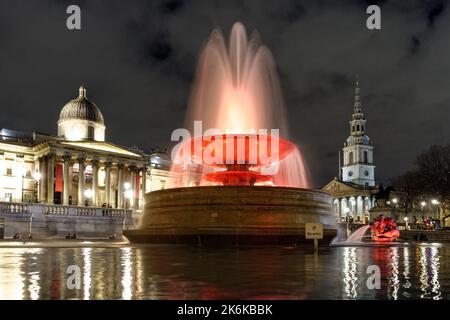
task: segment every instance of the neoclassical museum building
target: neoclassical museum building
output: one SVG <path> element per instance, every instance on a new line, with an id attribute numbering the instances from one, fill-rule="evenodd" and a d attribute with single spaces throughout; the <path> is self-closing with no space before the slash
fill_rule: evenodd
<path id="1" fill-rule="evenodd" d="M 322 190 L 331 194 L 334 198 L 334 208 L 336 216 L 336 221 L 340 223 L 345 222 L 365 223 L 369 221 L 369 211 L 374 205 L 375 201 L 373 195 L 379 191 L 375 181 L 374 148 L 370 139 L 366 134 L 366 120 L 362 108 L 359 81 L 357 80 L 355 86 L 354 104 L 352 118 L 349 123 L 350 129 L 350 135 L 347 139 L 342 149 L 339 153 L 339 176 L 330 181 Z M 343 161 L 341 166 L 341 157 Z"/>
<path id="2" fill-rule="evenodd" d="M 61 110 L 57 124 L 57 135 L 51 135 L 34 132 L 29 134 L 7 129 L 0 130 L 0 202 L 39 203 L 81 206 L 90 206 L 133 209 L 142 209 L 144 193 L 162 188 L 170 183 L 170 162 L 166 154 L 158 149 L 148 154 L 135 148 L 127 148 L 105 141 L 105 120 L 99 108 L 87 98 L 86 89 L 80 86 L 78 97 L 68 102 Z"/>

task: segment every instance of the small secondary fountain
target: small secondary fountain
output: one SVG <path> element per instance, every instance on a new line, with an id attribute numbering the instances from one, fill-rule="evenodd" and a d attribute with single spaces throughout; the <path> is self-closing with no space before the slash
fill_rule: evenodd
<path id="1" fill-rule="evenodd" d="M 349 236 L 347 240 L 349 242 L 361 242 L 364 237 L 365 237 L 367 232 L 371 227 L 369 224 L 358 229 Z"/>
<path id="2" fill-rule="evenodd" d="M 332 245 L 356 245 L 364 243 L 365 244 L 374 243 L 372 244 L 387 243 L 391 243 L 397 241 L 400 235 L 398 228 L 395 222 L 392 218 L 381 215 L 376 218 L 367 225 L 361 227 L 355 231 L 344 241 L 338 242 L 337 240 L 333 240 Z"/>
<path id="3" fill-rule="evenodd" d="M 211 244 L 284 244 L 294 245 L 304 240 L 304 226 L 306 222 L 320 222 L 324 224 L 325 241 L 329 241 L 336 234 L 330 194 L 308 188 L 308 179 L 301 154 L 297 146 L 290 141 L 282 96 L 275 65 L 270 51 L 260 43 L 259 37 L 255 34 L 249 39 L 243 25 L 237 22 L 232 28 L 228 48 L 220 30 L 213 31 L 201 54 L 186 118 L 186 126 L 193 135 L 177 144 L 172 153 L 173 166 L 170 173 L 179 179 L 172 185 L 166 185 L 166 189 L 145 194 L 145 208 L 141 228 L 124 233 L 133 242 Z M 200 122 L 205 131 L 196 127 Z"/>

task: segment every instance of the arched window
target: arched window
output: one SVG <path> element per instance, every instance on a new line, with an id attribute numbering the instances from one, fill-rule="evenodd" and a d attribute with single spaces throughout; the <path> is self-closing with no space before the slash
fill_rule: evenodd
<path id="1" fill-rule="evenodd" d="M 94 134 L 95 130 L 93 126 L 90 125 L 88 128 L 88 139 L 93 140 L 94 138 Z"/>
<path id="2" fill-rule="evenodd" d="M 368 163 L 368 152 L 366 151 L 364 151 L 363 155 L 363 159 L 364 163 Z"/>
<path id="3" fill-rule="evenodd" d="M 350 152 L 349 155 L 349 163 L 352 164 L 353 164 L 354 161 L 353 156 L 353 152 Z"/>
<path id="4" fill-rule="evenodd" d="M 357 125 L 357 131 L 361 130 L 360 129 L 360 125 Z"/>

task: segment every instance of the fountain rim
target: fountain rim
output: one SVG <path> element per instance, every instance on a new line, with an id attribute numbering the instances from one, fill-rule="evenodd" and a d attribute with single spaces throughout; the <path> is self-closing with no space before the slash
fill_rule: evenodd
<path id="1" fill-rule="evenodd" d="M 317 189 L 309 188 L 288 187 L 284 186 L 278 186 L 256 185 L 251 186 L 245 185 L 216 185 L 212 186 L 193 186 L 183 187 L 169 188 L 152 191 L 146 193 L 146 195 L 149 194 L 165 193 L 169 191 L 181 190 L 190 189 L 200 189 L 198 188 L 207 189 L 232 188 L 253 189 L 261 189 L 259 190 L 265 189 L 269 190 L 273 188 L 280 189 L 295 191 L 301 191 L 312 192 L 325 195 L 332 197 L 332 195 L 325 191 Z"/>

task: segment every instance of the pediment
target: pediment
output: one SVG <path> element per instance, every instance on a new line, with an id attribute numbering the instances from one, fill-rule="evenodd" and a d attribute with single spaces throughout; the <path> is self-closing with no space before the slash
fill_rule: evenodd
<path id="1" fill-rule="evenodd" d="M 335 194 L 340 193 L 350 192 L 358 189 L 352 187 L 340 181 L 336 180 L 332 180 L 324 187 L 320 190 L 327 192 L 331 194 Z"/>

